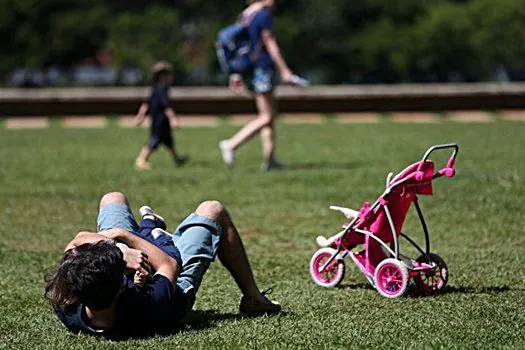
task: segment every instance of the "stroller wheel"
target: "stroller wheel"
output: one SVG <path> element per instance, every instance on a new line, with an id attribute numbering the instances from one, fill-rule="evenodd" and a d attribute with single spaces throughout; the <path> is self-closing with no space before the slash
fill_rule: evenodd
<path id="1" fill-rule="evenodd" d="M 380 295 L 389 298 L 395 298 L 403 295 L 407 288 L 409 279 L 409 275 L 407 267 L 400 261 L 392 258 L 387 258 L 378 265 L 375 272 L 375 282 L 376 288 Z"/>
<path id="2" fill-rule="evenodd" d="M 310 274 L 315 283 L 323 287 L 330 288 L 339 285 L 344 277 L 345 269 L 345 265 L 343 260 L 337 257 L 322 271 L 320 271 L 321 267 L 338 251 L 332 248 L 321 248 L 313 255 L 310 264 Z"/>
<path id="3" fill-rule="evenodd" d="M 431 270 L 420 271 L 420 273 L 414 277 L 414 281 L 417 286 L 426 294 L 432 294 L 436 293 L 440 291 L 447 285 L 448 279 L 448 269 L 446 264 L 444 260 L 436 254 L 430 253 L 428 254 L 423 254 L 416 260 L 418 263 L 435 264 L 435 268 Z"/>

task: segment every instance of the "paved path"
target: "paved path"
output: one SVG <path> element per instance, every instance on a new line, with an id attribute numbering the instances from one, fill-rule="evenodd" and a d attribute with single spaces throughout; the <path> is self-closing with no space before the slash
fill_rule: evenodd
<path id="1" fill-rule="evenodd" d="M 387 122 L 412 124 L 452 122 L 461 123 L 489 123 L 500 120 L 519 122 L 525 122 L 525 110 L 512 110 L 510 111 L 500 111 L 496 113 L 481 111 L 452 111 L 439 114 L 424 112 L 397 112 L 385 114 L 373 113 L 343 113 L 326 115 L 317 113 L 289 114 L 283 114 L 278 118 L 283 124 L 320 124 L 330 121 L 343 124 L 361 124 Z M 36 117 L 6 117 L 1 126 L 6 129 L 44 129 L 50 127 L 50 119 L 57 120 L 62 128 L 104 128 L 108 126 L 110 118 L 116 118 L 118 127 L 131 128 L 135 127 L 133 116 L 127 115 L 109 117 L 100 115 L 92 116 L 67 116 L 60 118 Z M 222 117 L 210 115 L 179 115 L 182 127 L 214 127 L 225 123 L 231 125 L 238 126 L 243 125 L 253 119 L 253 115 L 237 115 L 226 117 Z M 147 121 L 141 126 L 145 128 L 149 126 L 149 122 Z"/>

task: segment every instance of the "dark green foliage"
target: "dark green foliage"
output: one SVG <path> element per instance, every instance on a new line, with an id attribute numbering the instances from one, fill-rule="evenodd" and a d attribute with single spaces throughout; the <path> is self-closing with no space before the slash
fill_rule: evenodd
<path id="1" fill-rule="evenodd" d="M 463 81 L 479 81 L 492 79 L 496 70 L 502 67 L 519 69 L 524 66 L 525 47 L 522 42 L 525 32 L 525 2 L 521 0 L 407 0 L 401 1 L 379 0 L 297 0 L 293 1 L 277 1 L 276 14 L 276 33 L 291 66 L 315 82 L 330 83 L 358 82 Z M 157 59 L 166 59 L 173 62 L 176 75 L 176 83 L 214 83 L 218 73 L 213 44 L 217 29 L 235 20 L 243 7 L 243 1 L 170 0 L 149 2 L 142 1 L 62 0 L 1 0 L 0 5 L 0 36 L 4 38 L 0 50 L 0 77 L 17 68 L 39 68 L 57 64 L 66 68 L 87 57 L 94 57 L 98 49 L 110 48 L 114 54 L 117 68 L 138 67 L 144 71 Z M 208 72 L 208 79 L 191 81 L 195 68 Z M 199 49 L 194 51 L 196 42 Z"/>

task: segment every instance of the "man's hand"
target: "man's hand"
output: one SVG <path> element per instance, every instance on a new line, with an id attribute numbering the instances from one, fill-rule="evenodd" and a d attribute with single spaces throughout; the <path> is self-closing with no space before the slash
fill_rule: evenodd
<path id="1" fill-rule="evenodd" d="M 142 254 L 138 258 L 138 264 L 140 267 L 136 271 L 144 272 L 142 270 L 146 271 L 143 261 L 146 261 L 146 264 L 152 267 L 150 270 L 167 278 L 172 282 L 176 281 L 180 271 L 180 267 L 175 260 L 153 244 L 138 236 L 123 229 L 118 228 L 102 232 L 100 234 L 117 241 L 123 243 L 134 250 L 138 250 Z M 133 267 L 137 267 L 136 261 Z M 144 251 L 144 257 L 142 255 Z"/>
<path id="2" fill-rule="evenodd" d="M 155 245 L 140 237 L 123 229 L 114 229 L 100 233 L 119 242 L 124 243 L 127 247 L 131 248 L 135 258 L 134 263 L 131 267 L 142 273 L 147 272 L 148 269 L 156 274 L 160 274 L 167 278 L 172 282 L 176 281 L 180 271 L 180 267 L 176 261 Z M 137 249 L 141 255 L 137 255 Z M 132 258 L 127 258 L 126 262 Z"/>
<path id="3" fill-rule="evenodd" d="M 126 263 L 126 268 L 128 272 L 137 271 L 142 275 L 147 276 L 154 273 L 154 272 L 148 260 L 148 256 L 140 250 L 133 249 L 122 243 L 117 243 L 117 247 L 122 251 L 123 255 L 123 259 Z"/>
<path id="4" fill-rule="evenodd" d="M 231 74 L 229 77 L 229 89 L 236 93 L 242 93 L 244 90 L 245 86 L 241 75 L 237 74 Z"/>
<path id="5" fill-rule="evenodd" d="M 134 271 L 138 271 L 146 275 L 152 274 L 155 272 L 151 266 L 147 255 L 140 250 L 130 248 L 129 246 L 121 242 L 126 240 L 126 237 L 132 234 L 123 229 L 119 228 L 115 228 L 107 231 L 99 232 L 99 235 L 106 237 L 111 240 L 120 241 L 116 246 L 123 252 L 123 259 L 126 263 L 126 268 L 129 272 Z"/>

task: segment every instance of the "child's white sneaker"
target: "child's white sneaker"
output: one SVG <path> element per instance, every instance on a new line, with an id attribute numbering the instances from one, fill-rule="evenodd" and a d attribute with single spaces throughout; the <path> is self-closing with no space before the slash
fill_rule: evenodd
<path id="1" fill-rule="evenodd" d="M 140 216 L 141 214 L 142 219 L 151 219 L 155 221 L 161 228 L 165 229 L 167 226 L 164 218 L 153 211 L 151 207 L 147 206 L 142 206 L 139 210 Z"/>
<path id="2" fill-rule="evenodd" d="M 151 231 L 151 235 L 152 235 L 154 239 L 158 239 L 160 236 L 165 235 L 171 238 L 173 235 L 167 231 L 164 230 L 160 228 L 156 228 Z"/>

